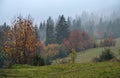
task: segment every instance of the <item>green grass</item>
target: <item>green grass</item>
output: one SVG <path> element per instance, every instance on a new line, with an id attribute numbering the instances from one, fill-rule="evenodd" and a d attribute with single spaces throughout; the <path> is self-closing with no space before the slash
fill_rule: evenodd
<path id="1" fill-rule="evenodd" d="M 101 54 L 104 49 L 104 47 L 97 47 L 99 48 L 94 48 L 82 51 L 77 53 L 77 56 L 75 61 L 77 62 L 75 63 L 90 63 L 91 62 L 93 58 L 97 57 Z M 119 57 L 118 51 L 120 48 L 120 38 L 116 39 L 116 45 L 114 47 L 110 47 L 110 48 L 112 51 L 115 57 Z M 68 56 L 67 58 L 63 58 L 65 59 L 69 58 Z M 59 60 L 61 59 L 56 59 Z"/>
<path id="2" fill-rule="evenodd" d="M 117 38 L 116 41 L 116 46 L 114 47 L 120 47 L 120 38 Z"/>
<path id="3" fill-rule="evenodd" d="M 77 53 L 77 55 L 76 62 L 79 63 L 86 63 L 91 62 L 94 57 L 98 57 L 102 52 L 104 49 L 105 48 L 102 47 L 98 48 L 94 48 L 90 49 Z M 114 56 L 118 57 L 119 56 L 118 53 L 118 49 L 120 49 L 120 38 L 116 39 L 116 45 L 114 47 L 110 47 L 110 48 L 114 54 Z"/>
<path id="4" fill-rule="evenodd" d="M 92 48 L 94 49 L 90 49 L 77 53 L 76 62 L 79 63 L 86 63 L 91 62 L 94 57 L 98 57 L 102 52 L 104 49 L 105 48 Z"/>
<path id="5" fill-rule="evenodd" d="M 120 78 L 120 63 L 118 62 L 109 62 L 111 61 L 107 62 L 93 63 L 90 61 L 95 57 L 100 55 L 104 49 L 105 48 L 92 48 L 94 49 L 90 49 L 77 53 L 76 62 L 78 64 L 62 64 L 46 66 L 39 66 L 41 67 L 37 66 L 23 65 L 15 65 L 8 69 L 0 69 L 0 78 Z M 118 48 L 120 48 L 120 38 L 118 39 L 116 39 L 116 45 L 115 47 L 111 47 L 111 49 L 115 55 L 116 56 L 118 57 Z"/>
<path id="6" fill-rule="evenodd" d="M 63 64 L 65 65 L 61 64 L 57 65 L 44 66 L 38 67 L 26 65 L 16 65 L 9 69 L 0 69 L 0 78 L 120 78 L 120 63 L 116 62 L 102 62 L 100 63 L 95 63 L 79 64 Z"/>

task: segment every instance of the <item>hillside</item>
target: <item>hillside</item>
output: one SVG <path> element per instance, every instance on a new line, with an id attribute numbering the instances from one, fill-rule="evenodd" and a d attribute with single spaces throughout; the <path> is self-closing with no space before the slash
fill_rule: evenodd
<path id="1" fill-rule="evenodd" d="M 55 65 L 47 66 L 37 67 L 25 65 L 16 65 L 9 69 L 1 69 L 0 72 L 0 78 L 9 78 L 7 77 L 12 78 L 120 78 L 120 63 L 114 62 L 102 62 L 100 63 L 96 63 L 80 64 L 73 64 Z"/>
<path id="2" fill-rule="evenodd" d="M 94 48 L 82 51 L 77 53 L 77 56 L 75 61 L 77 62 L 75 63 L 87 63 L 91 62 L 94 57 L 98 57 L 102 52 L 104 49 L 104 47 L 97 47 L 99 48 Z M 116 41 L 116 45 L 114 47 L 110 47 L 110 48 L 114 54 L 114 56 L 119 57 L 118 54 L 118 50 L 120 47 L 120 38 L 117 38 Z M 65 58 L 62 58 L 64 59 L 68 59 L 69 57 Z M 61 60 L 61 59 L 57 59 L 57 61 L 60 60 Z M 56 60 L 55 59 L 54 63 L 56 61 Z"/>
<path id="3" fill-rule="evenodd" d="M 37 66 L 21 65 L 15 65 L 8 69 L 0 69 L 0 78 L 120 78 L 120 63 L 118 62 L 103 62 L 95 63 L 91 63 L 91 61 L 94 57 L 99 56 L 104 48 L 92 48 L 94 49 L 89 49 L 82 52 L 77 53 L 76 64 L 61 64 L 46 66 Z M 120 38 L 118 39 L 116 39 L 116 45 L 115 47 L 111 47 L 111 50 L 114 52 L 115 56 L 119 56 L 118 55 L 117 49 L 120 47 Z"/>

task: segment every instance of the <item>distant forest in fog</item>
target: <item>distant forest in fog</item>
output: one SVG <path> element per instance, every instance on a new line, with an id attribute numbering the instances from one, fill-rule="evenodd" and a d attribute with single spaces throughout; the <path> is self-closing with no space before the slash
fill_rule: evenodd
<path id="1" fill-rule="evenodd" d="M 89 34 L 90 35 L 96 38 L 97 39 L 103 39 L 108 37 L 111 36 L 114 38 L 116 38 L 120 37 L 120 31 L 119 33 L 120 27 L 120 11 L 113 11 L 112 13 L 108 13 L 108 15 L 106 14 L 102 15 L 93 13 L 89 13 L 85 11 L 84 10 L 81 14 L 77 15 L 73 18 L 74 17 L 66 17 L 65 19 L 68 25 L 69 25 L 69 29 L 72 31 L 76 29 L 80 30 L 81 31 L 87 31 Z M 38 27 L 40 38 L 43 41 L 45 41 L 46 37 L 46 32 L 47 20 L 44 20 L 40 22 L 40 25 L 37 25 L 36 23 L 37 28 Z M 60 17 L 59 15 L 57 19 L 54 19 L 50 16 L 53 21 L 54 25 L 55 28 L 56 26 L 56 25 L 59 20 L 59 16 Z M 0 26 L 6 25 L 6 23 L 5 23 L 2 25 Z"/>

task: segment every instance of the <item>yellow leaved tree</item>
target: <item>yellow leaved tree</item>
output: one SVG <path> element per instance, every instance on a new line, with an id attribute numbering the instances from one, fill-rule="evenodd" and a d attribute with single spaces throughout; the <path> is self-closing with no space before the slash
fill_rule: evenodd
<path id="1" fill-rule="evenodd" d="M 13 64 L 27 64 L 31 63 L 31 62 L 36 55 L 38 46 L 40 46 L 40 41 L 41 40 L 37 39 L 35 32 L 35 28 L 33 24 L 33 20 L 32 22 L 31 18 L 28 17 L 27 19 L 21 18 L 23 17 L 18 17 L 17 20 L 14 21 L 13 25 L 9 31 L 8 30 L 7 36 L 7 40 L 4 45 L 5 45 L 4 51 L 5 49 L 5 54 L 6 54 Z"/>

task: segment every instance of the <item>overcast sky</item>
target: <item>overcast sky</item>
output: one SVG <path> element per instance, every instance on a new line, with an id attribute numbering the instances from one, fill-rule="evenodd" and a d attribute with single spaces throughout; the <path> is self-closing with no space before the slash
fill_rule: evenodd
<path id="1" fill-rule="evenodd" d="M 110 11 L 112 12 L 113 10 L 120 9 L 120 0 L 0 0 L 0 24 L 4 24 L 2 23 L 6 22 L 10 25 L 14 18 L 15 17 L 21 14 L 22 16 L 26 16 L 30 14 L 34 19 L 35 24 L 36 23 L 40 23 L 38 22 L 45 20 L 50 16 L 52 16 L 54 19 L 58 17 L 59 15 L 64 14 L 66 16 L 74 16 L 84 10 L 84 11 L 93 12 L 104 12 L 102 13 L 106 12 L 110 12 Z"/>

